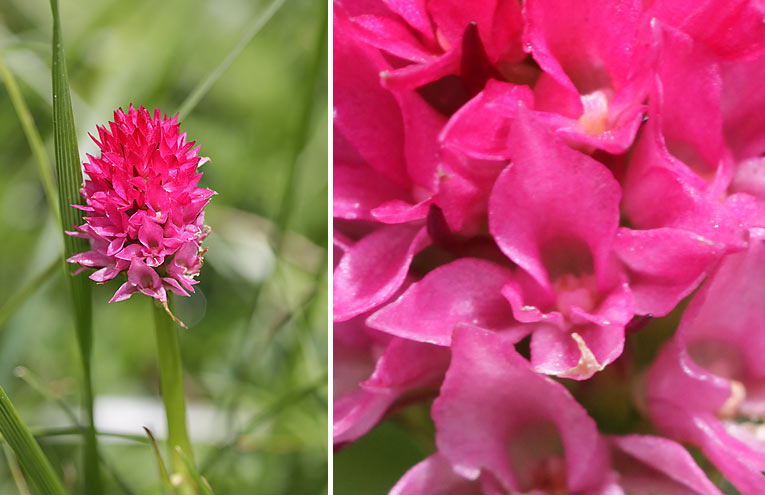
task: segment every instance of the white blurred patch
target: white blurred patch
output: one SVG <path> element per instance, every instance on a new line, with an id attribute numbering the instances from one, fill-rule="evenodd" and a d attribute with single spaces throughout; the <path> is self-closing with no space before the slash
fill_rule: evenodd
<path id="1" fill-rule="evenodd" d="M 143 427 L 147 427 L 157 439 L 163 439 L 167 437 L 167 429 L 164 408 L 161 400 L 147 397 L 133 396 L 111 396 L 106 395 L 97 397 L 94 408 L 96 429 L 105 432 L 145 436 Z M 193 443 L 206 444 L 219 443 L 227 439 L 226 425 L 229 420 L 225 411 L 221 410 L 210 404 L 194 403 L 187 403 L 187 414 L 189 434 Z M 234 430 L 241 428 L 247 418 L 240 414 L 234 421 Z M 102 436 L 102 441 L 108 438 Z"/>

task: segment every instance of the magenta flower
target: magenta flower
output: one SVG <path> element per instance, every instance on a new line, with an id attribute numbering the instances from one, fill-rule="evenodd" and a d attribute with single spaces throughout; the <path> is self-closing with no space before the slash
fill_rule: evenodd
<path id="1" fill-rule="evenodd" d="M 68 234 L 88 239 L 92 249 L 73 256 L 67 260 L 84 268 L 96 268 L 89 278 L 99 283 L 106 282 L 126 272 L 127 278 L 109 302 L 125 300 L 137 291 L 156 299 L 167 309 L 167 292 L 189 297 L 203 262 L 204 249 L 200 245 L 210 230 L 204 223 L 204 208 L 215 193 L 209 189 L 196 187 L 202 175 L 196 169 L 209 159 L 200 157 L 195 142 L 186 142 L 186 133 L 180 133 L 177 118 L 161 118 L 159 109 L 155 110 L 153 117 L 143 106 L 136 110 L 131 104 L 127 113 L 121 109 L 114 112 L 114 121 L 109 123 L 109 129 L 98 127 L 99 139 L 92 137 L 101 150 L 100 157 L 89 156 L 83 167 L 87 176 L 81 192 L 86 202 L 85 206 L 74 206 L 86 212 L 84 223 Z"/>

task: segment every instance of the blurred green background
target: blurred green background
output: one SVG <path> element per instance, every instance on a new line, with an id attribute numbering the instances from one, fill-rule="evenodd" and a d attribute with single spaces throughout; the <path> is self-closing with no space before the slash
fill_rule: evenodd
<path id="1" fill-rule="evenodd" d="M 201 155 L 210 157 L 201 186 L 217 190 L 205 218 L 212 230 L 197 295 L 176 299 L 176 312 L 191 328 L 181 334 L 191 434 L 198 463 L 217 494 L 327 494 L 327 96 L 325 3 L 306 0 L 287 0 L 181 123 L 181 130 L 201 145 Z M 97 150 L 86 134 L 111 119 L 113 110 L 134 103 L 174 115 L 186 97 L 231 51 L 251 24 L 265 12 L 271 2 L 236 0 L 171 0 L 167 1 L 61 0 L 61 17 L 81 157 Z M 162 422 L 150 300 L 137 296 L 125 302 L 106 304 L 120 282 L 94 287 L 94 333 L 93 366 L 97 425 L 102 431 L 101 450 L 115 477 L 105 470 L 106 493 L 161 494 L 157 463 L 148 444 L 105 435 L 130 432 L 142 437 L 141 422 Z M 21 366 L 36 376 L 43 388 L 75 409 L 79 403 L 80 364 L 62 269 L 57 269 L 0 323 L 0 385 L 5 389 L 74 494 L 80 483 L 80 439 L 59 406 L 18 376 Z M 0 308 L 61 255 L 62 240 L 48 208 L 33 157 L 4 85 L 0 89 Z M 18 83 L 52 158 L 50 67 L 51 14 L 48 0 L 0 0 L 0 54 Z M 0 493 L 19 493 L 4 459 L 0 464 Z M 293 182 L 289 178 L 293 161 L 296 167 Z M 148 424 L 161 435 L 162 425 Z"/>

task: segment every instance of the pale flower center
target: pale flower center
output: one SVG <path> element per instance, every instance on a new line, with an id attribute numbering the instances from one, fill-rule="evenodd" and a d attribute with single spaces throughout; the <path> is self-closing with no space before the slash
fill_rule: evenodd
<path id="1" fill-rule="evenodd" d="M 556 298 L 556 306 L 558 311 L 566 317 L 570 316 L 572 306 L 576 306 L 589 313 L 593 311 L 597 306 L 597 289 L 594 276 L 590 275 L 577 276 L 569 273 L 567 273 L 558 277 L 553 283 L 553 288 Z"/>
<path id="2" fill-rule="evenodd" d="M 581 96 L 581 99 L 584 109 L 582 114 L 578 120 L 583 129 L 588 133 L 592 135 L 598 135 L 604 132 L 608 129 L 608 103 L 612 96 L 613 91 L 609 89 L 600 89 Z"/>

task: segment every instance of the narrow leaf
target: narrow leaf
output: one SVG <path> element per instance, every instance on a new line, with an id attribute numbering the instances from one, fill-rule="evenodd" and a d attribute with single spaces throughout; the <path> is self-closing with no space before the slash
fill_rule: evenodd
<path id="1" fill-rule="evenodd" d="M 216 68 L 203 80 L 195 87 L 181 105 L 178 112 L 181 119 L 187 116 L 204 96 L 207 92 L 233 62 L 247 45 L 262 28 L 284 4 L 286 0 L 274 0 L 263 14 L 253 20 L 246 30 L 243 36 Z"/>
<path id="2" fill-rule="evenodd" d="M 53 52 L 52 63 L 53 119 L 56 171 L 62 223 L 65 230 L 82 223 L 82 212 L 69 205 L 81 203 L 79 191 L 82 183 L 82 176 L 66 66 L 64 54 L 58 6 L 57 0 L 50 0 L 53 17 Z M 72 296 L 77 336 L 84 376 L 83 391 L 83 408 L 87 415 L 88 429 L 85 435 L 84 466 L 85 494 L 90 495 L 100 495 L 102 491 L 100 479 L 96 436 L 93 421 L 93 404 L 91 372 L 92 324 L 92 312 L 91 289 L 88 279 L 84 277 L 68 277 Z M 64 235 L 64 254 L 65 258 L 88 249 L 87 240 Z M 65 270 L 69 275 L 75 268 L 70 266 Z"/>
<path id="3" fill-rule="evenodd" d="M 55 219 L 60 221 L 59 206 L 51 165 L 42 140 L 29 110 L 14 77 L 0 55 L 0 76 L 4 81 L 10 97 L 38 166 L 38 170 L 48 203 Z"/>
<path id="4" fill-rule="evenodd" d="M 10 471 L 20 495 L 31 495 L 27 484 L 17 460 L 13 452 L 7 444 L 3 444 L 3 451 Z"/>
<path id="5" fill-rule="evenodd" d="M 55 259 L 52 263 L 20 289 L 0 307 L 0 329 L 4 325 L 8 318 L 12 316 L 18 308 L 48 280 L 54 276 L 60 268 L 60 259 Z"/>
<path id="6" fill-rule="evenodd" d="M 143 427 L 148 437 L 156 458 L 161 480 L 164 486 L 172 487 L 168 473 L 157 442 L 152 433 L 147 427 Z"/>
<path id="7" fill-rule="evenodd" d="M 66 495 L 63 485 L 43 453 L 40 447 L 27 427 L 21 420 L 12 404 L 2 388 L 0 386 L 0 432 L 14 453 L 18 461 L 31 483 L 35 485 L 39 492 L 48 495 Z"/>

